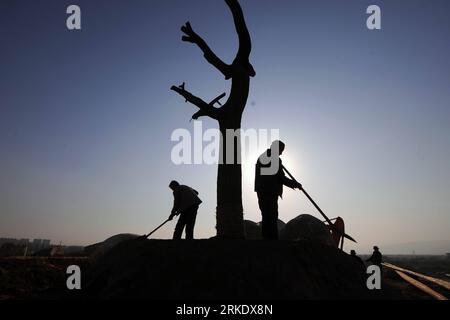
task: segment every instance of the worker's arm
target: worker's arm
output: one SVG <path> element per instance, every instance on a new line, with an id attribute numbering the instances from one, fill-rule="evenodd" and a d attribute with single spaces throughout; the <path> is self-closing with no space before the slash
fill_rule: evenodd
<path id="1" fill-rule="evenodd" d="M 302 189 L 302 185 L 296 181 L 294 180 L 292 180 L 284 176 L 283 177 L 283 183 L 284 185 L 293 189 L 298 188 L 298 189 Z"/>
<path id="2" fill-rule="evenodd" d="M 180 200 L 180 196 L 178 192 L 174 191 L 173 193 L 174 197 L 174 201 L 170 216 L 169 215 L 169 220 L 172 220 L 175 215 L 177 215 L 177 212 L 179 208 Z"/>
<path id="3" fill-rule="evenodd" d="M 298 188 L 298 189 L 302 189 L 302 185 L 296 181 L 291 179 L 287 177 L 286 176 L 283 170 L 282 162 L 280 158 L 279 169 L 278 173 L 283 184 L 284 185 L 293 189 Z"/>

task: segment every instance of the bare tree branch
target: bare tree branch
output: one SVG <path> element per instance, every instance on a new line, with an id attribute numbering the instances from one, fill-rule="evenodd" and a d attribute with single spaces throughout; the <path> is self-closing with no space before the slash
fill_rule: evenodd
<path id="1" fill-rule="evenodd" d="M 251 39 L 245 21 L 242 10 L 237 0 L 224 0 L 229 7 L 232 13 L 235 25 L 236 30 L 239 38 L 239 55 L 248 59 L 251 51 Z"/>
<path id="2" fill-rule="evenodd" d="M 210 102 L 209 105 L 213 107 L 215 103 L 218 103 L 221 107 L 222 105 L 223 104 L 219 101 L 226 96 L 226 93 L 223 93 L 217 97 Z"/>
<path id="3" fill-rule="evenodd" d="M 256 73 L 252 65 L 250 64 L 249 59 L 252 47 L 250 35 L 247 27 L 241 6 L 237 0 L 225 0 L 226 4 L 228 5 L 233 16 L 234 23 L 238 35 L 239 41 L 239 48 L 236 57 L 235 62 L 236 60 L 240 63 L 247 69 L 249 76 L 254 77 Z"/>
<path id="4" fill-rule="evenodd" d="M 201 117 L 203 116 L 207 116 L 207 114 L 202 110 L 200 110 L 197 112 L 193 115 L 192 115 L 191 119 L 196 120 Z"/>
<path id="5" fill-rule="evenodd" d="M 180 95 L 183 96 L 186 100 L 186 102 L 190 102 L 192 104 L 196 106 L 200 109 L 197 113 L 194 114 L 192 118 L 195 120 L 202 116 L 208 116 L 212 118 L 217 120 L 218 118 L 218 109 L 214 108 L 212 105 L 207 103 L 200 98 L 196 96 L 195 96 L 188 91 L 184 89 L 184 84 L 181 86 L 173 86 L 172 85 L 171 90 L 176 92 Z"/>
<path id="6" fill-rule="evenodd" d="M 182 37 L 182 41 L 193 43 L 197 45 L 202 51 L 206 60 L 220 71 L 225 77 L 227 79 L 231 78 L 231 70 L 230 66 L 225 63 L 219 58 L 217 56 L 210 48 L 207 44 L 198 34 L 194 32 L 189 22 L 185 22 L 187 23 L 181 27 L 181 31 L 187 35 Z"/>

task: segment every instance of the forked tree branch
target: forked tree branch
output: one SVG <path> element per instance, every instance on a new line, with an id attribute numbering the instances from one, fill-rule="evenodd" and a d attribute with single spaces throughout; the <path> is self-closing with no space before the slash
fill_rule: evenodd
<path id="1" fill-rule="evenodd" d="M 194 95 L 188 91 L 184 89 L 184 84 L 181 86 L 171 86 L 171 90 L 176 92 L 180 95 L 184 97 L 187 101 L 201 109 L 191 117 L 195 120 L 202 116 L 208 116 L 211 118 L 218 120 L 218 109 L 214 108 L 213 105 L 207 103 L 200 98 Z"/>
<path id="2" fill-rule="evenodd" d="M 249 76 L 254 77 L 256 73 L 252 65 L 250 64 L 249 59 L 251 51 L 252 46 L 251 42 L 251 38 L 247 27 L 241 6 L 237 0 L 224 0 L 229 7 L 232 14 L 236 30 L 239 40 L 239 48 L 236 56 L 235 61 L 243 65 L 243 66 L 247 71 Z"/>
<path id="3" fill-rule="evenodd" d="M 189 22 L 185 22 L 187 23 L 181 27 L 181 31 L 186 35 L 182 37 L 182 41 L 193 43 L 197 45 L 202 51 L 206 60 L 220 71 L 225 77 L 227 79 L 231 78 L 231 67 L 222 61 L 210 48 L 207 44 L 198 34 L 194 32 Z"/>
<path id="4" fill-rule="evenodd" d="M 251 40 L 249 32 L 247 27 L 245 21 L 241 7 L 237 0 L 225 0 L 226 4 L 228 5 L 233 16 L 235 26 L 239 39 L 239 54 L 244 58 L 248 59 L 251 51 Z"/>

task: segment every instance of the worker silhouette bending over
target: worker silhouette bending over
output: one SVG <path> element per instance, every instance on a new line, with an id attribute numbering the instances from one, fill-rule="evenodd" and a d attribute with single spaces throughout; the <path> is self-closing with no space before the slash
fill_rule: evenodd
<path id="1" fill-rule="evenodd" d="M 283 152 L 285 148 L 285 144 L 282 142 L 277 140 L 272 143 L 271 147 L 262 154 L 258 159 L 255 170 L 255 192 L 257 192 L 258 202 L 262 217 L 262 235 L 263 239 L 267 239 L 274 240 L 278 239 L 278 229 L 277 225 L 278 219 L 278 197 L 282 198 L 283 188 L 283 184 L 291 188 L 302 188 L 301 184 L 286 177 L 282 168 L 282 163 L 280 156 Z"/>
<path id="2" fill-rule="evenodd" d="M 172 238 L 176 240 L 181 239 L 184 227 L 185 229 L 186 239 L 193 239 L 195 222 L 197 213 L 199 206 L 202 202 L 198 196 L 198 192 L 190 187 L 189 186 L 181 185 L 176 181 L 172 181 L 169 186 L 173 191 L 174 198 L 174 202 L 173 206 L 169 220 L 172 220 L 174 216 L 178 215 L 180 216 L 176 225 L 175 230 Z"/>

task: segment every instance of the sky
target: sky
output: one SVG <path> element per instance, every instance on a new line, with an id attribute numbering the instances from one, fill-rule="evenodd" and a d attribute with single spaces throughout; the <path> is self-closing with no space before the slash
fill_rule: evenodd
<path id="1" fill-rule="evenodd" d="M 146 234 L 169 216 L 173 199 L 168 184 L 173 178 L 198 190 L 203 201 L 197 217 L 196 236 L 204 239 L 215 235 L 216 165 L 176 165 L 171 161 L 172 133 L 179 128 L 193 132 L 194 123 L 188 121 L 197 109 L 169 90 L 171 86 L 186 82 L 187 89 L 208 101 L 229 89 L 230 85 L 217 70 L 206 62 L 197 46 L 182 42 L 180 28 L 187 20 L 225 62 L 232 62 L 237 48 L 237 39 L 231 15 L 223 1 L 199 0 L 120 0 L 39 0 L 1 0 L 0 8 L 0 237 L 46 238 L 55 243 L 87 245 L 119 233 Z M 309 1 L 241 0 L 253 44 L 251 61 L 256 71 L 242 122 L 243 129 L 278 129 L 287 147 L 282 157 L 285 164 L 329 217 L 344 217 L 347 232 L 358 240 L 358 244 L 346 243 L 346 250 L 368 251 L 376 243 L 380 248 L 410 243 L 417 245 L 397 246 L 395 250 L 420 253 L 439 253 L 450 252 L 450 41 L 450 2 L 443 0 L 409 0 L 384 1 L 346 0 Z M 258 152 L 243 160 L 243 201 L 245 220 L 261 221 L 253 184 L 254 165 Z M 300 192 L 286 189 L 279 206 L 279 218 L 286 222 L 301 214 L 320 215 Z M 66 27 L 66 7 L 75 3 L 81 7 L 81 31 L 69 31 Z M 373 3 L 381 7 L 382 30 L 368 30 L 366 8 Z M 171 221 L 154 236 L 170 239 L 175 223 Z M 217 127 L 214 120 L 202 118 L 204 129 Z M 426 246 L 426 252 L 415 250 L 422 242 L 439 244 Z"/>

